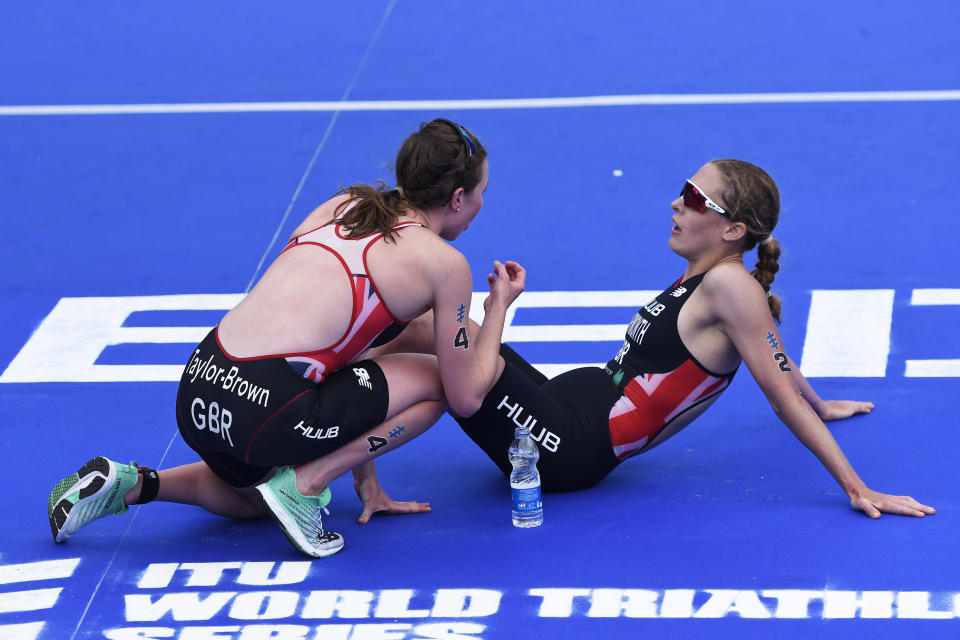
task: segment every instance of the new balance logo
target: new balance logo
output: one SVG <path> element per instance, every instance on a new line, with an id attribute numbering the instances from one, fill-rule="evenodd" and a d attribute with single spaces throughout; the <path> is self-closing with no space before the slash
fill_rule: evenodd
<path id="1" fill-rule="evenodd" d="M 681 286 L 676 289 L 670 294 L 673 297 L 678 298 L 685 294 L 687 291 L 686 287 Z"/>
<path id="2" fill-rule="evenodd" d="M 362 386 L 372 390 L 373 388 L 368 371 L 361 367 L 353 368 L 354 373 L 358 376 L 358 383 Z"/>

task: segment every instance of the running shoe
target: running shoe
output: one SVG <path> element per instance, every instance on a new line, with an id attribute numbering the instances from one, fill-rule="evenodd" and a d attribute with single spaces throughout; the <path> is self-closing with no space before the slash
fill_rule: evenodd
<path id="1" fill-rule="evenodd" d="M 280 526 L 288 539 L 299 551 L 311 557 L 322 558 L 335 554 L 343 548 L 345 542 L 340 534 L 323 530 L 321 512 L 330 515 L 326 507 L 330 500 L 330 490 L 326 488 L 317 496 L 304 496 L 297 487 L 295 470 L 291 467 L 280 467 L 275 475 L 268 481 L 256 487 L 271 515 Z"/>
<path id="2" fill-rule="evenodd" d="M 106 515 L 124 513 L 129 509 L 123 500 L 124 494 L 138 482 L 138 468 L 135 462 L 129 465 L 116 463 L 104 457 L 96 457 L 88 462 L 76 473 L 58 482 L 50 494 L 48 500 L 48 517 L 55 542 L 62 543 L 83 526 Z"/>

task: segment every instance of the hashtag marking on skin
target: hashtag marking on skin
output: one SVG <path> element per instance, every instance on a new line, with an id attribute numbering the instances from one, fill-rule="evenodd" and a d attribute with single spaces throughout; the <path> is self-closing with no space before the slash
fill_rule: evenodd
<path id="1" fill-rule="evenodd" d="M 465 305 L 461 304 L 457 311 L 457 321 L 458 323 L 462 323 L 464 318 L 465 312 Z"/>
<path id="2" fill-rule="evenodd" d="M 772 349 L 779 349 L 780 347 L 779 343 L 775 335 L 771 332 L 767 332 L 766 339 Z"/>
<path id="3" fill-rule="evenodd" d="M 406 431 L 406 426 L 400 426 L 393 429 L 388 433 L 389 437 L 394 438 L 398 436 Z"/>

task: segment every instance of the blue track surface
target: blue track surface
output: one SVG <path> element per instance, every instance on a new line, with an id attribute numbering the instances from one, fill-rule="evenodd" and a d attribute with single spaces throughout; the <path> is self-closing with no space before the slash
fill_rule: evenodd
<path id="1" fill-rule="evenodd" d="M 959 359 L 960 279 L 956 265 L 955 150 L 960 147 L 960 101 L 940 100 L 483 108 L 462 101 L 449 108 L 19 116 L 0 111 L 0 210 L 6 228 L 0 254 L 0 405 L 3 534 L 0 540 L 0 639 L 177 638 L 193 640 L 584 637 L 634 637 L 648 632 L 683 638 L 954 638 L 960 631 L 955 415 L 956 364 L 939 376 L 909 374 L 915 360 Z M 775 417 L 745 369 L 717 405 L 673 441 L 624 465 L 593 491 L 545 497 L 545 526 L 524 532 L 510 526 L 508 485 L 449 418 L 378 464 L 381 481 L 394 498 L 430 500 L 433 513 L 354 524 L 360 509 L 348 478 L 334 482 L 331 524 L 347 538 L 346 551 L 328 560 L 305 563 L 271 522 L 232 522 L 180 505 L 156 504 L 92 525 L 62 547 L 51 543 L 43 507 L 52 484 L 95 454 L 164 468 L 196 460 L 176 434 L 173 381 L 81 382 L 54 336 L 75 334 L 97 346 L 71 311 L 53 328 L 48 319 L 64 298 L 114 301 L 123 296 L 244 293 L 301 218 L 344 183 L 387 179 L 399 142 L 421 122 L 439 116 L 461 120 L 482 138 L 490 153 L 491 179 L 484 212 L 456 244 L 470 260 L 478 291 L 493 259 L 519 259 L 528 270 L 529 292 L 662 290 L 684 267 L 668 249 L 670 202 L 685 178 L 712 157 L 741 157 L 765 167 L 780 185 L 784 209 L 776 234 L 786 249 L 774 289 L 784 297 L 783 341 L 795 360 L 814 343 L 811 310 L 820 292 L 892 291 L 885 360 L 866 378 L 840 372 L 810 379 L 823 397 L 875 400 L 876 412 L 831 427 L 859 474 L 876 490 L 911 494 L 939 511 L 923 521 L 889 516 L 874 522 L 849 509 L 838 485 Z M 618 95 L 960 90 L 956 2 L 808 2 L 786 8 L 752 0 L 722 3 L 470 3 L 298 2 L 26 3 L 5 7 L 0 18 L 0 106 L 553 98 Z M 514 344 L 536 364 L 604 362 L 617 351 L 618 340 L 575 339 Z M 96 365 L 182 365 L 192 344 L 131 342 L 95 347 Z M 617 309 L 533 306 L 518 310 L 513 325 L 626 324 L 634 302 Z M 213 325 L 222 312 L 151 302 L 122 319 L 124 329 Z M 928 289 L 941 290 L 936 305 L 921 302 Z"/>

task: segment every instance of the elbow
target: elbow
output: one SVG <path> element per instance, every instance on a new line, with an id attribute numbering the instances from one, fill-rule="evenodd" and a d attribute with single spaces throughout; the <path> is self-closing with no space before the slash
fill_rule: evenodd
<path id="1" fill-rule="evenodd" d="M 779 398 L 773 397 L 768 396 L 768 401 L 772 410 L 777 417 L 782 419 L 783 413 L 783 403 Z"/>

